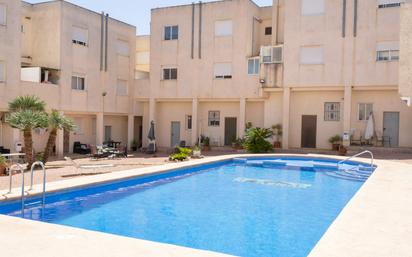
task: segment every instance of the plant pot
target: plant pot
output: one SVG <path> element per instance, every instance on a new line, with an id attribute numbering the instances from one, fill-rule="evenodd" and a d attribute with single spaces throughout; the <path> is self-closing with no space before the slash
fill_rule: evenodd
<path id="1" fill-rule="evenodd" d="M 276 141 L 275 143 L 274 141 L 274 148 L 280 149 L 281 148 L 282 148 L 281 142 L 280 141 Z"/>
<path id="2" fill-rule="evenodd" d="M 337 151 L 339 151 L 340 147 L 340 144 L 339 143 L 336 143 L 332 144 L 332 150 Z"/>
<path id="3" fill-rule="evenodd" d="M 133 152 L 136 152 L 137 150 L 137 146 L 132 146 L 131 148 Z"/>
<path id="4" fill-rule="evenodd" d="M 203 149 L 204 148 L 203 150 L 206 151 L 210 151 L 210 146 L 208 145 L 204 145 Z"/>
<path id="5" fill-rule="evenodd" d="M 199 158 L 201 155 L 201 151 L 199 150 L 193 150 L 193 157 Z"/>
<path id="6" fill-rule="evenodd" d="M 342 156 L 346 156 L 347 152 L 347 148 L 343 147 L 345 146 L 340 145 L 338 151 L 339 155 Z"/>

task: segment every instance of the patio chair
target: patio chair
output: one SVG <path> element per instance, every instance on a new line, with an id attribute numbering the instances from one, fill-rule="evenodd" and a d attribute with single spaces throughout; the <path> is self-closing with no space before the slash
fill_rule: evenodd
<path id="1" fill-rule="evenodd" d="M 117 149 L 116 153 L 115 151 L 115 156 L 121 158 L 127 158 L 128 156 L 128 148 L 127 150 L 128 146 L 126 145 L 120 145 Z"/>
<path id="2" fill-rule="evenodd" d="M 69 157 L 64 157 L 65 160 L 72 164 L 76 169 L 82 171 L 80 170 L 93 170 L 103 168 L 107 168 L 114 167 L 114 165 L 112 164 L 106 164 L 88 165 L 81 165 L 77 163 Z M 80 174 L 84 174 L 81 172 L 80 172 Z"/>
<path id="3" fill-rule="evenodd" d="M 355 135 L 351 135 L 350 138 L 350 145 L 357 145 L 361 146 L 365 144 L 366 143 L 361 134 L 359 137 L 359 139 L 357 139 L 353 136 Z"/>
<path id="4" fill-rule="evenodd" d="M 110 155 L 108 153 L 100 151 L 99 150 L 97 147 L 97 146 L 92 145 L 90 148 L 91 152 L 90 157 L 93 159 L 99 159 L 106 158 Z"/>

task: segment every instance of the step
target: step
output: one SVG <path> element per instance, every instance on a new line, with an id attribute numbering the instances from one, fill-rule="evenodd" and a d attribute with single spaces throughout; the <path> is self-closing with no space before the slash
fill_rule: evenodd
<path id="1" fill-rule="evenodd" d="M 364 182 L 368 179 L 366 178 L 360 178 L 345 176 L 337 174 L 333 172 L 325 172 L 324 174 L 331 177 L 342 179 L 353 181 L 362 182 Z"/>
<path id="2" fill-rule="evenodd" d="M 359 178 L 369 178 L 369 175 L 361 174 L 360 174 L 355 171 L 335 171 L 334 173 L 339 175 L 346 176 L 354 177 Z"/>
<path id="3" fill-rule="evenodd" d="M 245 158 L 233 158 L 233 162 L 239 164 L 243 164 L 247 162 L 247 159 Z"/>
<path id="4" fill-rule="evenodd" d="M 263 161 L 263 163 L 262 163 L 264 167 L 283 167 L 287 165 L 287 162 L 286 161 L 278 160 L 271 160 L 267 161 Z"/>

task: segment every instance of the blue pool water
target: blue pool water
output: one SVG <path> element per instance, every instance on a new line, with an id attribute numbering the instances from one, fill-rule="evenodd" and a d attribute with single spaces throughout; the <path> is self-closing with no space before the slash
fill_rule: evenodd
<path id="1" fill-rule="evenodd" d="M 336 162 L 331 161 L 288 158 L 271 163 L 274 159 L 267 160 L 257 159 L 240 159 L 201 166 L 188 169 L 176 170 L 166 174 L 117 182 L 48 196 L 45 208 L 35 207 L 26 209 L 24 214 L 25 218 L 160 242 L 248 257 L 300 257 L 307 256 L 311 250 L 346 204 L 363 184 L 364 179 L 355 179 L 330 175 L 337 171 Z M 0 213 L 16 216 L 22 215 L 18 202 L 0 205 Z M 359 163 L 350 163 L 347 168 L 358 167 Z"/>

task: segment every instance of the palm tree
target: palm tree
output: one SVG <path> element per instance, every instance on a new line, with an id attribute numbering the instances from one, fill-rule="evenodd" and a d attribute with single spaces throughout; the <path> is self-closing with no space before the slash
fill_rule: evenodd
<path id="1" fill-rule="evenodd" d="M 30 168 L 33 162 L 33 147 L 32 130 L 36 128 L 46 128 L 48 125 L 48 117 L 44 110 L 45 110 L 45 102 L 41 101 L 38 97 L 34 96 L 20 96 L 15 99 L 9 103 L 9 109 L 11 113 L 7 120 L 11 127 L 16 128 L 23 131 L 26 160 Z"/>
<path id="2" fill-rule="evenodd" d="M 46 147 L 45 148 L 43 160 L 45 164 L 47 162 L 52 150 L 56 143 L 57 131 L 61 129 L 65 129 L 69 131 L 72 131 L 75 127 L 75 126 L 74 122 L 58 112 L 57 110 L 52 110 L 52 111 L 49 116 L 49 127 L 50 131 L 49 136 Z"/>

